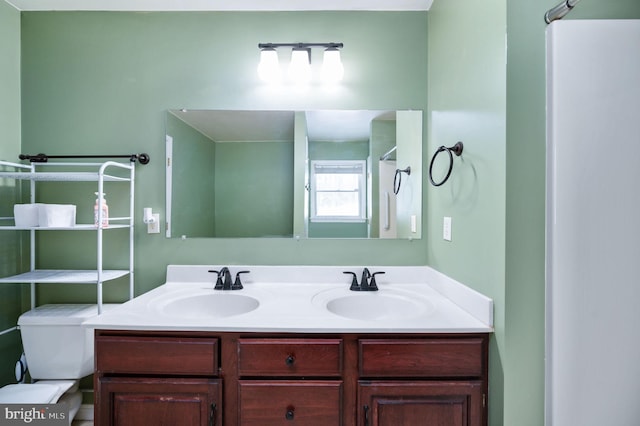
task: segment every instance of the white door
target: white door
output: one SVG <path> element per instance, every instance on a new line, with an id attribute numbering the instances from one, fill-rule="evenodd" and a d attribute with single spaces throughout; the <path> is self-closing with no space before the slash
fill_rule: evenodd
<path id="1" fill-rule="evenodd" d="M 546 425 L 551 426 L 600 426 L 605 425 L 640 426 L 640 21 L 624 20 L 569 20 L 552 22 L 547 31 L 547 236 L 546 351 Z"/>

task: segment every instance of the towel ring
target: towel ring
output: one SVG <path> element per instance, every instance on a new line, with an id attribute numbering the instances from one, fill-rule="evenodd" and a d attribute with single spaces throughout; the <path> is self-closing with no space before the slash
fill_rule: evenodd
<path id="1" fill-rule="evenodd" d="M 412 174 L 411 173 L 411 169 L 412 168 L 408 167 L 405 169 L 396 169 L 395 176 L 394 175 L 393 190 L 393 191 L 396 196 L 399 192 L 401 185 L 401 173 L 405 173 L 408 175 Z"/>
<path id="2" fill-rule="evenodd" d="M 437 187 L 443 185 L 449 178 L 451 174 L 453 167 L 453 157 L 452 152 L 457 156 L 461 155 L 463 151 L 463 144 L 460 140 L 452 147 L 440 146 L 434 154 L 430 163 L 428 172 L 430 181 L 433 185 Z M 440 153 L 446 151 L 448 152 L 449 158 L 449 166 L 448 171 L 446 175 L 443 180 L 437 183 L 433 179 L 432 174 L 432 170 L 434 162 L 436 158 Z"/>

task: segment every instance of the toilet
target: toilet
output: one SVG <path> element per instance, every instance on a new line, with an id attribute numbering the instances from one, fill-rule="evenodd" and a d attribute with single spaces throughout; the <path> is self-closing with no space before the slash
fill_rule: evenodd
<path id="1" fill-rule="evenodd" d="M 77 412 L 82 402 L 82 395 L 79 389 L 79 379 L 94 373 L 94 353 L 93 330 L 82 328 L 81 324 L 86 320 L 97 315 L 97 304 L 51 304 L 41 306 L 24 313 L 19 318 L 18 323 L 20 330 L 27 364 L 33 383 L 27 384 L 11 384 L 0 388 L 0 403 L 27 404 L 42 404 L 67 403 L 69 410 L 68 418 L 70 423 Z M 111 305 L 103 305 L 103 309 L 108 309 Z"/>

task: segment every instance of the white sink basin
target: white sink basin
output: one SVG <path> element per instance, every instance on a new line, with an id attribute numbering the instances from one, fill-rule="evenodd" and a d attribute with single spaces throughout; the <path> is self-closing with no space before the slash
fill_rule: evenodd
<path id="1" fill-rule="evenodd" d="M 212 292 L 210 293 L 191 295 L 180 298 L 173 298 L 157 305 L 157 309 L 164 315 L 189 319 L 199 319 L 227 317 L 247 313 L 256 309 L 260 304 L 258 300 L 250 296 L 220 291 Z"/>
<path id="2" fill-rule="evenodd" d="M 316 301 L 325 307 L 329 312 L 342 317 L 353 319 L 378 321 L 408 319 L 423 316 L 434 310 L 434 304 L 423 298 L 409 293 L 394 291 L 360 292 L 341 291 L 333 296 L 329 293 L 324 295 L 319 294 Z"/>

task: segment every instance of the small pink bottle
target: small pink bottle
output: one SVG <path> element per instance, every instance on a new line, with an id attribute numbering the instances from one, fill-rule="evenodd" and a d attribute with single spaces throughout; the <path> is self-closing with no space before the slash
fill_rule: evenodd
<path id="1" fill-rule="evenodd" d="M 94 207 L 94 223 L 97 228 L 99 224 L 99 212 L 101 208 L 102 212 L 102 228 L 106 228 L 109 224 L 108 211 L 108 205 L 106 204 L 105 193 L 102 194 L 102 204 L 100 208 L 99 208 L 100 197 L 97 191 L 96 194 L 97 198 Z"/>

